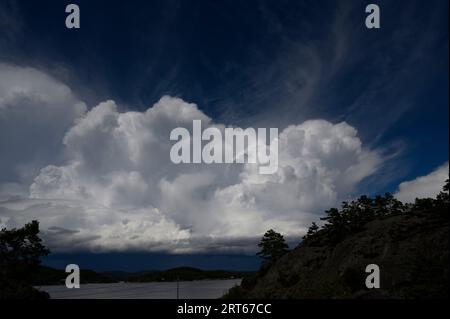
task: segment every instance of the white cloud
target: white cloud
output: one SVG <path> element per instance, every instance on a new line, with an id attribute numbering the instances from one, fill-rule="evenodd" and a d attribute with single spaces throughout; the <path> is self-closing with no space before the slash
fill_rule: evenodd
<path id="1" fill-rule="evenodd" d="M 174 250 L 182 246 L 182 241 L 190 238 L 190 231 L 181 229 L 171 220 L 162 215 L 157 208 L 151 208 L 127 210 L 103 206 L 88 202 L 59 199 L 20 199 L 0 202 L 0 219 L 3 227 L 19 226 L 26 222 L 37 218 L 41 222 L 44 240 L 53 251 L 80 250 L 104 251 L 117 250 L 150 250 L 154 249 L 169 250 Z"/>
<path id="2" fill-rule="evenodd" d="M 154 250 L 166 249 L 177 252 L 216 249 L 222 250 L 245 249 L 249 238 L 258 237 L 270 227 L 292 236 L 301 235 L 318 214 L 354 192 L 359 182 L 376 171 L 382 160 L 378 153 L 364 148 L 355 128 L 343 122 L 335 124 L 322 120 L 307 121 L 299 125 L 292 125 L 279 132 L 279 169 L 274 175 L 259 175 L 256 164 L 173 164 L 170 160 L 170 149 L 173 144 L 169 139 L 170 131 L 176 127 L 191 128 L 193 119 L 201 119 L 203 127 L 214 126 L 222 130 L 226 127 L 212 120 L 192 104 L 176 98 L 166 96 L 145 112 L 120 112 L 114 101 L 106 101 L 86 112 L 67 87 L 48 78 L 37 71 L 28 69 L 14 70 L 20 73 L 28 73 L 50 83 L 27 91 L 26 97 L 34 97 L 27 103 L 0 103 L 0 114 L 14 122 L 18 121 L 10 111 L 3 113 L 2 105 L 21 105 L 21 117 L 36 116 L 40 128 L 46 122 L 48 138 L 65 153 L 63 162 L 52 161 L 54 150 L 41 145 L 43 154 L 47 154 L 46 162 L 29 185 L 28 199 L 0 196 L 0 220 L 5 226 L 18 226 L 32 219 L 39 219 L 50 247 L 56 249 L 123 250 L 127 249 Z M 1 150 L 16 153 L 15 159 L 24 160 L 23 145 L 4 143 Z M 36 143 L 26 124 L 32 127 L 36 123 L 28 122 L 15 132 L 29 143 Z M 3 131 L 5 140 L 14 139 L 10 131 Z M 11 161 L 2 163 L 2 167 L 15 167 Z M 3 96 L 13 95 L 14 89 L 10 87 Z M 26 149 L 32 155 L 37 150 Z M 54 93 L 46 95 L 49 90 Z"/>
<path id="3" fill-rule="evenodd" d="M 76 99 L 68 87 L 36 69 L 19 67 L 0 63 L 0 183 L 30 183 L 41 168 L 50 162 L 61 159 L 62 139 L 66 131 L 73 125 L 75 120 L 84 114 L 86 110 L 85 104 Z"/>
<path id="4" fill-rule="evenodd" d="M 445 182 L 449 176 L 449 163 L 447 162 L 441 166 L 437 168 L 432 172 L 427 175 L 419 177 L 411 181 L 407 181 L 400 184 L 398 190 L 395 194 L 395 197 L 399 200 L 406 203 L 410 203 L 414 202 L 416 198 L 433 198 L 441 191 L 443 186 Z"/>

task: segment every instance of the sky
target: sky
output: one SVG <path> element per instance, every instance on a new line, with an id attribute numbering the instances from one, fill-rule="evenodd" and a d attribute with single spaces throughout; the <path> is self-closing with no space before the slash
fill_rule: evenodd
<path id="1" fill-rule="evenodd" d="M 69 1 L 50 1 L 0 0 L 0 227 L 18 227 L 34 219 L 40 220 L 44 242 L 57 254 L 150 254 L 152 260 L 162 260 L 160 256 L 253 255 L 259 238 L 271 227 L 281 232 L 292 242 L 298 240 L 313 221 L 319 220 L 324 210 L 364 194 L 372 195 L 390 192 L 404 202 L 436 195 L 448 177 L 448 85 L 448 0 L 376 1 L 381 11 L 381 29 L 367 29 L 364 24 L 367 1 L 233 1 L 179 0 L 153 1 L 77 0 L 81 13 L 81 29 L 67 29 L 65 8 Z M 170 160 L 170 131 L 176 127 L 190 128 L 194 119 L 200 119 L 206 127 L 279 128 L 279 170 L 272 175 L 261 175 L 251 164 L 175 165 Z M 234 259 L 218 259 L 215 265 L 237 263 Z M 248 268 L 247 259 L 242 258 L 242 268 Z M 186 257 L 186 263 L 203 264 Z"/>

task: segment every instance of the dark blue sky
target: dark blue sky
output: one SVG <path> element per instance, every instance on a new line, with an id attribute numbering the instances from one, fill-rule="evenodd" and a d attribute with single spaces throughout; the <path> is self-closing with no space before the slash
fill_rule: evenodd
<path id="1" fill-rule="evenodd" d="M 400 183 L 427 174 L 448 160 L 449 106 L 449 67 L 448 0 L 349 1 L 251 0 L 247 1 L 175 0 L 148 1 L 88 0 L 67 1 L 53 0 L 28 1 L 0 0 L 0 62 L 33 67 L 50 74 L 69 86 L 90 108 L 105 100 L 114 99 L 122 108 L 144 111 L 165 95 L 172 95 L 197 104 L 200 109 L 217 122 L 234 125 L 261 127 L 268 126 L 281 128 L 310 119 L 324 119 L 334 123 L 345 121 L 358 130 L 358 134 L 366 147 L 379 150 L 385 157 L 383 167 L 360 184 L 358 193 L 376 194 L 395 191 Z M 381 7 L 381 30 L 368 30 L 365 26 L 365 6 L 373 2 Z M 65 6 L 70 3 L 79 4 L 81 11 L 81 30 L 65 29 Z M 178 265 L 177 257 L 167 258 L 153 264 L 155 268 Z M 233 263 L 247 269 L 254 266 L 255 259 L 243 259 Z M 211 262 L 202 260 L 199 264 L 215 268 L 218 263 L 232 263 L 225 258 Z M 58 263 L 58 255 L 51 262 Z M 150 261 L 145 268 L 152 268 Z M 189 257 L 187 261 L 196 265 Z"/>
<path id="2" fill-rule="evenodd" d="M 64 27 L 66 1 L 2 1 L 2 8 L 15 16 L 14 27 L 0 30 L 0 58 L 4 61 L 37 66 L 69 83 L 90 106 L 111 97 L 131 109 L 144 110 L 166 93 L 198 104 L 201 109 L 216 120 L 231 124 L 250 125 L 261 123 L 283 126 L 313 118 L 323 118 L 334 122 L 344 120 L 356 127 L 366 145 L 386 148 L 387 152 L 399 152 L 395 161 L 389 164 L 375 184 L 380 188 L 366 191 L 393 191 L 400 181 L 425 174 L 448 159 L 448 1 L 377 1 L 381 8 L 381 30 L 367 30 L 364 25 L 366 1 L 173 1 L 75 1 L 81 8 L 81 30 L 69 30 Z"/>

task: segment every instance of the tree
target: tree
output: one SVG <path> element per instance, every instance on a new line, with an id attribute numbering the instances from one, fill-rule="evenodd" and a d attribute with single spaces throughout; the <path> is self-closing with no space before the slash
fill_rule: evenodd
<path id="1" fill-rule="evenodd" d="M 283 236 L 272 229 L 271 229 L 266 232 L 258 245 L 262 250 L 256 254 L 267 261 L 273 261 L 278 259 L 288 251 L 288 247 Z"/>
<path id="2" fill-rule="evenodd" d="M 437 200 L 442 203 L 448 205 L 449 201 L 449 180 L 448 178 L 445 182 L 445 186 L 444 184 L 443 189 L 437 196 Z"/>
<path id="3" fill-rule="evenodd" d="M 39 269 L 41 257 L 48 255 L 50 251 L 43 245 L 38 235 L 39 231 L 39 223 L 35 220 L 21 228 L 8 230 L 3 228 L 0 232 L 0 299 L 36 299 L 48 297 L 48 294 L 40 292 L 32 287 L 34 278 Z"/>
<path id="4" fill-rule="evenodd" d="M 305 240 L 309 238 L 318 232 L 320 228 L 319 227 L 315 222 L 312 222 L 312 224 L 309 228 L 306 235 L 302 238 Z"/>

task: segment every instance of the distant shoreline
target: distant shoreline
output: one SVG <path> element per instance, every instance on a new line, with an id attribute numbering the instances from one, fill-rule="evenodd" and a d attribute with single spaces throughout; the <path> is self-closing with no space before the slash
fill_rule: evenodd
<path id="1" fill-rule="evenodd" d="M 119 283 L 133 283 L 172 282 L 212 280 L 229 280 L 240 279 L 255 272 L 243 271 L 207 270 L 203 270 L 191 267 L 178 267 L 162 271 L 153 271 L 131 272 L 117 271 L 101 272 L 85 269 L 81 269 L 80 279 L 82 284 L 96 284 Z M 34 284 L 36 286 L 56 286 L 65 284 L 65 280 L 68 274 L 62 269 L 57 269 L 45 266 L 41 266 Z"/>

